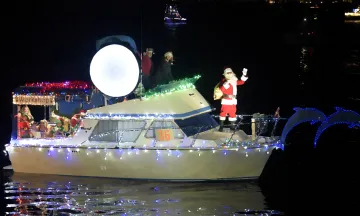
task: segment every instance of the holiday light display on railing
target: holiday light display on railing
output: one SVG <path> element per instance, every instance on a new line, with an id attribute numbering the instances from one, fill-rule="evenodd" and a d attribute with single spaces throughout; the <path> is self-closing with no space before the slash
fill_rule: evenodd
<path id="1" fill-rule="evenodd" d="M 267 148 L 271 146 L 281 147 L 279 140 L 273 138 L 261 143 L 257 142 L 247 141 L 232 140 L 226 139 L 223 143 L 216 146 L 217 147 L 199 146 L 194 147 L 188 146 L 184 146 L 178 145 L 169 147 L 165 147 L 152 145 L 150 146 L 144 145 L 141 147 L 134 147 L 131 143 L 127 145 L 130 147 L 119 148 L 117 145 L 109 145 L 101 143 L 88 144 L 84 145 L 80 144 L 64 144 L 63 140 L 65 139 L 68 141 L 73 138 L 64 138 L 64 139 L 28 139 L 24 142 L 11 141 L 11 144 L 6 145 L 6 149 L 10 149 L 14 147 L 39 147 L 40 149 L 45 148 L 52 150 L 55 148 L 61 149 L 65 148 L 69 151 L 73 151 L 70 149 L 76 149 L 77 152 L 81 149 L 102 149 L 105 151 L 109 149 L 126 149 L 149 150 L 167 150 L 171 149 L 180 150 L 219 150 L 225 150 L 227 149 L 238 150 L 241 148 L 247 149 L 262 148 Z M 95 135 L 95 138 L 117 133 L 122 137 L 124 130 L 118 130 Z M 155 144 L 157 139 L 152 139 Z"/>
<path id="2" fill-rule="evenodd" d="M 136 114 L 138 115 L 130 114 L 109 114 L 89 113 L 85 115 L 87 119 L 93 119 L 106 120 L 110 119 L 115 120 L 123 120 L 138 119 L 142 120 L 147 119 L 162 119 L 164 120 L 169 119 L 173 119 L 174 117 L 174 115 L 170 114 Z"/>
<path id="3" fill-rule="evenodd" d="M 117 159 L 121 160 L 125 160 L 127 159 L 132 160 L 132 155 L 141 156 L 141 154 L 145 154 L 156 153 L 156 159 L 154 160 L 158 160 L 163 156 L 180 158 L 184 154 L 190 155 L 193 154 L 198 156 L 202 156 L 209 153 L 215 154 L 216 153 L 221 154 L 225 156 L 232 154 L 240 154 L 238 156 L 249 157 L 251 153 L 257 154 L 262 152 L 269 155 L 272 148 L 281 148 L 280 144 L 276 142 L 272 144 L 266 144 L 260 145 L 258 144 L 254 147 L 250 147 L 246 145 L 235 148 L 236 147 L 229 148 L 225 147 L 213 148 L 115 148 L 103 148 L 89 147 L 83 148 L 85 147 L 47 146 L 35 147 L 34 150 L 45 153 L 49 156 L 53 156 L 56 154 L 64 154 L 64 160 L 70 160 L 74 157 L 78 157 L 81 155 L 92 156 L 93 153 L 97 155 L 102 154 L 103 160 Z M 7 151 L 11 151 L 18 146 L 6 146 Z"/>
<path id="4" fill-rule="evenodd" d="M 69 102 L 79 98 L 84 99 L 84 96 L 87 101 L 89 101 L 89 97 L 92 92 L 91 86 L 87 83 L 82 81 L 68 81 L 66 82 L 53 82 L 55 83 L 48 82 L 26 83 L 25 86 L 20 87 L 16 89 L 13 93 L 13 97 L 17 98 L 21 98 L 23 100 L 24 96 L 31 99 L 27 99 L 33 101 L 38 100 L 39 97 L 46 98 L 45 96 L 50 96 L 59 98 L 59 97 L 63 98 Z M 32 105 L 43 105 L 36 102 Z"/>

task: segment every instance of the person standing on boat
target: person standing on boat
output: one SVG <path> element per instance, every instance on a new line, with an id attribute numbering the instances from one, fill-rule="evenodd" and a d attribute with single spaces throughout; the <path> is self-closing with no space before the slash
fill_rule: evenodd
<path id="1" fill-rule="evenodd" d="M 29 122 L 30 126 L 34 123 L 34 117 L 32 115 L 28 106 L 25 106 L 21 108 L 20 112 L 19 112 L 17 117 L 21 120 L 25 119 L 25 120 Z"/>
<path id="2" fill-rule="evenodd" d="M 174 80 L 173 75 L 172 77 L 172 72 L 171 68 L 173 64 L 173 53 L 171 52 L 166 52 L 164 55 L 164 59 L 157 71 L 155 76 L 156 82 L 157 85 L 166 84 L 170 83 L 169 82 Z"/>
<path id="3" fill-rule="evenodd" d="M 229 115 L 228 119 L 231 124 L 231 129 L 235 129 L 235 125 L 237 118 L 236 112 L 237 110 L 236 105 L 237 107 L 237 98 L 236 100 L 237 92 L 237 86 L 239 85 L 243 85 L 246 81 L 248 79 L 247 74 L 247 69 L 245 68 L 243 69 L 241 78 L 239 81 L 238 79 L 233 71 L 230 67 L 225 67 L 225 69 L 223 73 L 224 77 L 224 79 L 219 83 L 215 89 L 215 93 L 216 95 L 216 91 L 221 91 L 221 103 L 222 105 L 220 113 L 220 126 L 219 131 L 222 132 L 227 115 Z"/>
<path id="4" fill-rule="evenodd" d="M 86 115 L 86 111 L 85 110 L 81 110 L 80 113 L 78 113 L 72 116 L 71 121 L 70 119 L 71 127 L 71 132 L 74 133 L 75 133 L 78 128 L 79 128 L 81 121 L 81 117 L 85 116 Z"/>
<path id="5" fill-rule="evenodd" d="M 145 89 L 149 89 L 151 86 L 151 80 L 153 65 L 152 59 L 151 59 L 154 53 L 154 52 L 153 48 L 147 48 L 145 53 L 143 54 L 141 63 L 142 65 L 142 79 L 143 85 Z"/>

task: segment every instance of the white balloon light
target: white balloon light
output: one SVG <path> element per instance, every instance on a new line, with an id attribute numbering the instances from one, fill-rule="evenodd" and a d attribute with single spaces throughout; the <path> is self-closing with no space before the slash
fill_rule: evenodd
<path id="1" fill-rule="evenodd" d="M 97 88 L 103 93 L 109 96 L 114 97 L 118 97 L 125 96 L 129 94 L 134 90 L 138 83 L 139 79 L 140 72 L 138 63 L 134 54 L 130 50 L 123 46 L 115 44 L 106 46 L 98 51 L 94 56 L 91 62 L 90 67 L 90 76 L 92 81 Z"/>

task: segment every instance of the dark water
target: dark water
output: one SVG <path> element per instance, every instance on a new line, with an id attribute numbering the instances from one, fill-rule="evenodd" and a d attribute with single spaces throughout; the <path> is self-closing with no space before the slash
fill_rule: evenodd
<path id="1" fill-rule="evenodd" d="M 235 215 L 255 215 L 271 215 L 279 212 L 267 210 L 267 204 L 263 195 L 257 183 L 253 182 L 237 183 L 190 183 L 186 184 L 180 183 L 165 183 L 130 181 L 125 181 L 110 179 L 83 178 L 35 175 L 17 174 L 13 177 L 11 182 L 5 184 L 5 199 L 7 206 L 6 210 L 8 214 L 12 214 L 22 212 L 22 214 L 37 215 L 43 214 L 48 215 L 90 215 L 94 214 L 103 215 Z"/>
<path id="2" fill-rule="evenodd" d="M 48 4 L 31 15 L 32 11 L 25 8 L 20 10 L 25 18 L 21 21 L 24 28 L 14 28 L 10 72 L 23 73 L 20 77 L 9 82 L 3 97 L 10 101 L 11 89 L 27 81 L 89 79 L 88 67 L 95 50 L 95 40 L 107 35 L 124 34 L 132 36 L 141 47 L 153 46 L 156 50 L 154 61 L 156 65 L 164 51 L 171 50 L 175 53 L 174 77 L 180 78 L 201 74 L 202 78 L 197 83 L 198 89 L 214 107 L 219 108 L 219 104 L 211 100 L 213 88 L 221 78 L 223 66 L 228 65 L 238 72 L 244 67 L 249 68 L 249 82 L 239 89 L 238 113 L 253 113 L 257 112 L 272 113 L 279 105 L 283 117 L 291 115 L 295 106 L 317 107 L 328 115 L 334 112 L 334 105 L 359 111 L 360 96 L 358 88 L 360 65 L 360 22 L 343 22 L 341 7 L 312 10 L 297 6 L 231 5 L 193 4 L 180 6 L 180 13 L 190 20 L 187 25 L 176 28 L 165 27 L 162 22 L 163 11 L 161 3 L 136 12 L 124 11 L 123 5 L 93 5 L 87 10 L 81 10 L 82 4 L 53 11 Z M 95 179 L 17 174 L 10 179 L 5 179 L 6 212 L 20 212 L 27 208 L 34 215 L 40 215 L 41 208 L 51 212 L 43 215 L 83 214 L 88 215 L 96 212 L 100 214 L 131 215 L 225 215 L 241 214 L 254 215 L 258 211 L 271 215 L 270 209 L 288 213 L 290 208 L 293 215 L 312 215 L 310 208 L 316 208 L 320 212 L 337 212 L 341 213 L 357 206 L 359 182 L 355 176 L 357 168 L 358 130 L 336 126 L 325 134 L 317 149 L 313 149 L 312 142 L 317 126 L 305 126 L 290 134 L 293 146 L 286 149 L 267 170 L 260 182 L 224 183 L 175 184 L 121 181 L 108 179 Z M 3 143 L 9 141 L 10 127 L 4 128 Z M 10 103 L 4 112 L 10 114 Z M 343 210 L 340 206 L 340 202 L 347 205 Z M 59 210 L 60 207 L 73 210 Z M 31 71 L 31 76 L 25 75 Z"/>

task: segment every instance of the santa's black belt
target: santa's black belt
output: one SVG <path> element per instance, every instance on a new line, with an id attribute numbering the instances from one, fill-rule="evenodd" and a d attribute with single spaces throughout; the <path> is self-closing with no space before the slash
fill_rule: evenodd
<path id="1" fill-rule="evenodd" d="M 224 95 L 224 97 L 222 98 L 227 99 L 236 99 L 236 95 Z"/>

